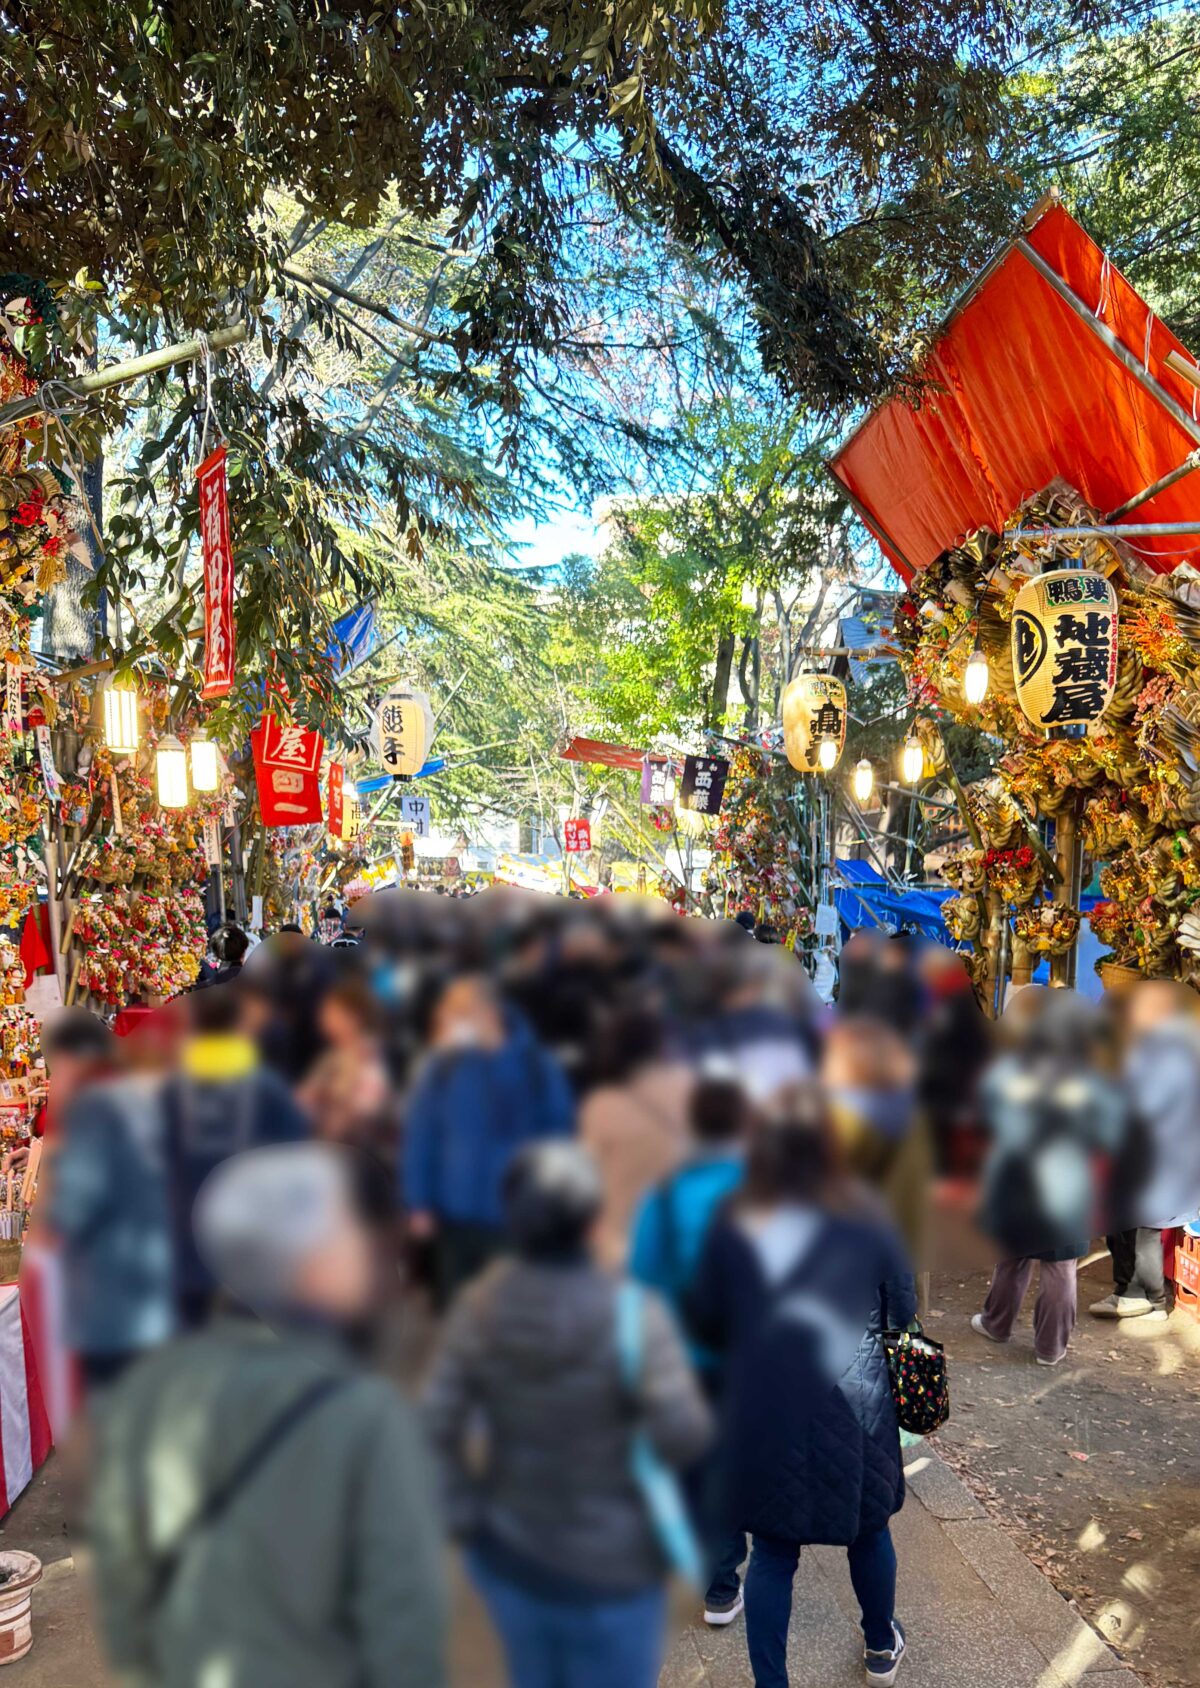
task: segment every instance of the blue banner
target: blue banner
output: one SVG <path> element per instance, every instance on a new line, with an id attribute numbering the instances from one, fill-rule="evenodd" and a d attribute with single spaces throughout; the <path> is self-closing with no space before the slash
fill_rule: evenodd
<path id="1" fill-rule="evenodd" d="M 327 651 L 336 678 L 367 659 L 374 651 L 377 640 L 376 609 L 374 604 L 360 605 L 333 623 L 334 639 Z"/>

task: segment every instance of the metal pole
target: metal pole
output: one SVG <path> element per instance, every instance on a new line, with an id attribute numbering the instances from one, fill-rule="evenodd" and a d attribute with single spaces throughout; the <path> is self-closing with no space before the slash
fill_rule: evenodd
<path id="1" fill-rule="evenodd" d="M 1200 447 L 1189 454 L 1180 465 L 1155 481 L 1106 515 L 1105 522 L 1112 523 L 1150 500 L 1200 466 Z"/>
<path id="2" fill-rule="evenodd" d="M 204 345 L 200 338 L 192 338 L 74 379 L 54 383 L 57 402 L 71 398 L 83 401 L 95 394 L 117 386 L 121 386 L 179 363 L 194 361 L 204 355 Z M 40 391 L 0 407 L 0 430 L 43 412 Z M 209 350 L 218 351 L 244 342 L 248 336 L 247 323 L 241 322 L 214 331 L 207 339 Z"/>
<path id="3" fill-rule="evenodd" d="M 1131 376 L 1149 393 L 1157 399 L 1195 444 L 1200 445 L 1200 425 L 1161 385 L 1108 326 L 1101 321 L 1032 245 L 1023 237 L 1016 242 L 1017 249 L 1069 307 L 1108 348 Z"/>
<path id="4" fill-rule="evenodd" d="M 1113 524 L 1109 523 L 1086 526 L 1020 528 L 1010 531 L 1006 538 L 1078 538 L 1101 536 L 1120 538 L 1183 535 L 1200 535 L 1200 521 L 1194 522 L 1182 522 Z"/>

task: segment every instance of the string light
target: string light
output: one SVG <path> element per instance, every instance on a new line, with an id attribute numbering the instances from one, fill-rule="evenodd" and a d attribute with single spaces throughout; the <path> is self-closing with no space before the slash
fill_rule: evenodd
<path id="1" fill-rule="evenodd" d="M 980 646 L 976 646 L 964 672 L 963 683 L 964 696 L 969 704 L 977 706 L 982 702 L 987 693 L 989 682 L 989 667 L 986 655 Z"/>
<path id="2" fill-rule="evenodd" d="M 861 805 L 870 799 L 874 783 L 874 772 L 872 764 L 868 759 L 862 758 L 856 765 L 853 776 L 853 790 L 856 799 Z"/>
<path id="3" fill-rule="evenodd" d="M 910 733 L 904 743 L 901 756 L 901 770 L 904 783 L 908 786 L 914 786 L 921 777 L 924 765 L 924 752 L 920 741 L 915 733 Z"/>

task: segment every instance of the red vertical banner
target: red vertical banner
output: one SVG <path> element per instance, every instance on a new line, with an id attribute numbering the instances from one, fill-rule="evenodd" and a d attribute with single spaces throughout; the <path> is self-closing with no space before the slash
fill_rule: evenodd
<path id="1" fill-rule="evenodd" d="M 204 570 L 205 634 L 205 673 L 202 697 L 209 700 L 226 696 L 234 686 L 235 642 L 233 562 L 229 525 L 226 471 L 226 446 L 221 444 L 206 458 L 197 471 L 200 527 Z"/>
<path id="2" fill-rule="evenodd" d="M 268 827 L 314 824 L 322 821 L 320 774 L 323 740 L 320 733 L 284 723 L 268 713 L 250 735 L 263 823 Z"/>
<path id="3" fill-rule="evenodd" d="M 344 769 L 342 764 L 334 762 L 329 767 L 327 814 L 327 831 L 332 838 L 340 840 L 343 836 L 344 824 Z"/>

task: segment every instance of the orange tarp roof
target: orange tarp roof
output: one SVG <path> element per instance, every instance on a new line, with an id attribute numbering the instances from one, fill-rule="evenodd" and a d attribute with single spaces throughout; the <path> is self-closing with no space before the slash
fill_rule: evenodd
<path id="1" fill-rule="evenodd" d="M 1190 355 L 1071 216 L 1056 204 L 992 264 L 940 333 L 922 370 L 933 384 L 916 408 L 899 398 L 886 402 L 867 418 L 829 465 L 905 579 L 981 526 L 998 531 L 1021 503 L 1061 476 L 1102 513 L 1111 511 L 1179 465 L 1200 442 L 1200 393 L 1164 362 L 1170 350 Z M 1199 469 L 1129 514 L 1129 523 L 1200 521 Z M 1200 532 L 1135 539 L 1150 563 L 1165 573 L 1187 553 L 1200 564 Z M 1088 314 L 1083 319 L 1036 265 L 1040 256 Z M 1136 374 L 1104 340 L 1102 328 L 1109 330 L 1137 363 Z"/>

